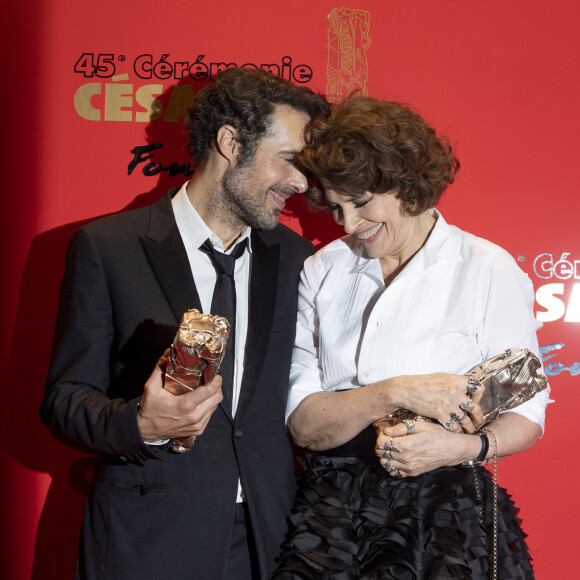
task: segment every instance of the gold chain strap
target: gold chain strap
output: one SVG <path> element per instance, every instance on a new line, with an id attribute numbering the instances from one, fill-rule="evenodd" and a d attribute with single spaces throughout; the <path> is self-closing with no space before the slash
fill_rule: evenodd
<path id="1" fill-rule="evenodd" d="M 497 580 L 498 537 L 498 444 L 496 435 L 492 430 L 484 428 L 480 431 L 484 431 L 492 435 L 494 443 L 494 450 L 493 459 L 494 463 L 493 480 L 493 541 L 492 564 L 492 572 L 491 576 L 492 580 Z M 476 492 L 479 505 L 478 509 L 480 522 L 483 526 L 485 522 L 482 497 L 480 492 L 479 483 L 476 466 L 474 464 L 473 469 Z"/>

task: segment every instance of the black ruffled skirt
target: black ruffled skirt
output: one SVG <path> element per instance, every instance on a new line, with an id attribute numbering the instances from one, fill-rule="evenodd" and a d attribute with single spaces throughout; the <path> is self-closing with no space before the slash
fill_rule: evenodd
<path id="1" fill-rule="evenodd" d="M 375 432 L 371 427 L 347 444 L 318 456 L 307 454 L 301 460 L 305 468 L 299 479 L 299 490 L 277 572 L 272 577 L 277 580 L 298 579 L 355 579 L 430 580 L 447 578 L 473 580 L 492 578 L 493 529 L 493 486 L 488 470 L 477 468 L 481 502 L 476 491 L 473 470 L 460 467 L 441 468 L 419 476 L 400 479 L 389 476 L 374 456 Z M 531 561 L 514 504 L 505 490 L 499 487 L 498 506 L 497 579 L 534 579 Z"/>

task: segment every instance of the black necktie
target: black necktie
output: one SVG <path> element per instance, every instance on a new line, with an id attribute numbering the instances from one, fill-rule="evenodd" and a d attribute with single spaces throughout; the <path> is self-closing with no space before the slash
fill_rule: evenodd
<path id="1" fill-rule="evenodd" d="M 208 238 L 200 248 L 201 251 L 207 254 L 213 265 L 217 276 L 211 304 L 211 314 L 225 317 L 230 323 L 231 328 L 225 354 L 220 366 L 220 374 L 222 378 L 222 389 L 232 409 L 234 359 L 235 353 L 236 292 L 234 276 L 235 262 L 243 253 L 246 247 L 246 239 L 236 245 L 231 254 L 225 254 L 216 250 Z"/>

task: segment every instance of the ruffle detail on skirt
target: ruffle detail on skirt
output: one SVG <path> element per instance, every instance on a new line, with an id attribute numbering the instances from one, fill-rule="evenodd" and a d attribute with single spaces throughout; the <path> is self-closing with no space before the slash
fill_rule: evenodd
<path id="1" fill-rule="evenodd" d="M 283 548 L 274 580 L 303 579 L 427 580 L 444 579 L 486 580 L 491 565 L 493 518 L 493 486 L 488 472 L 482 468 L 477 469 L 484 513 L 483 524 L 480 520 L 473 470 L 458 467 L 444 468 L 412 478 L 399 479 L 390 477 L 380 466 L 376 459 L 359 459 L 352 457 L 314 457 L 308 454 L 302 459 L 306 469 L 301 473 L 298 497 L 291 518 L 290 530 Z M 498 579 L 533 580 L 531 561 L 517 515 L 519 511 L 503 488 L 498 489 Z"/>

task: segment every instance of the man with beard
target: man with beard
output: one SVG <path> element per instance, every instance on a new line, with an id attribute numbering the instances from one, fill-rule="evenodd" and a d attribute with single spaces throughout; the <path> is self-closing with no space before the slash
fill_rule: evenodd
<path id="1" fill-rule="evenodd" d="M 290 359 L 295 330 L 297 284 L 303 261 L 313 250 L 312 245 L 277 222 L 288 196 L 307 189 L 307 180 L 294 164 L 294 155 L 303 147 L 303 131 L 308 121 L 329 112 L 325 101 L 311 91 L 259 70 L 228 69 L 198 93 L 185 125 L 196 170 L 191 180 L 149 207 L 107 217 L 81 228 L 71 240 L 62 288 L 51 365 L 40 416 L 57 438 L 78 449 L 99 456 L 85 513 L 75 577 L 94 579 L 268 579 L 282 540 L 294 493 L 293 463 L 284 423 Z M 163 388 L 164 352 L 171 343 L 183 313 L 192 307 L 210 313 L 217 274 L 212 253 L 234 255 L 235 298 L 233 370 L 223 385 L 221 377 L 178 397 Z M 195 438 L 195 445 L 186 453 L 172 452 L 173 438 Z"/>

